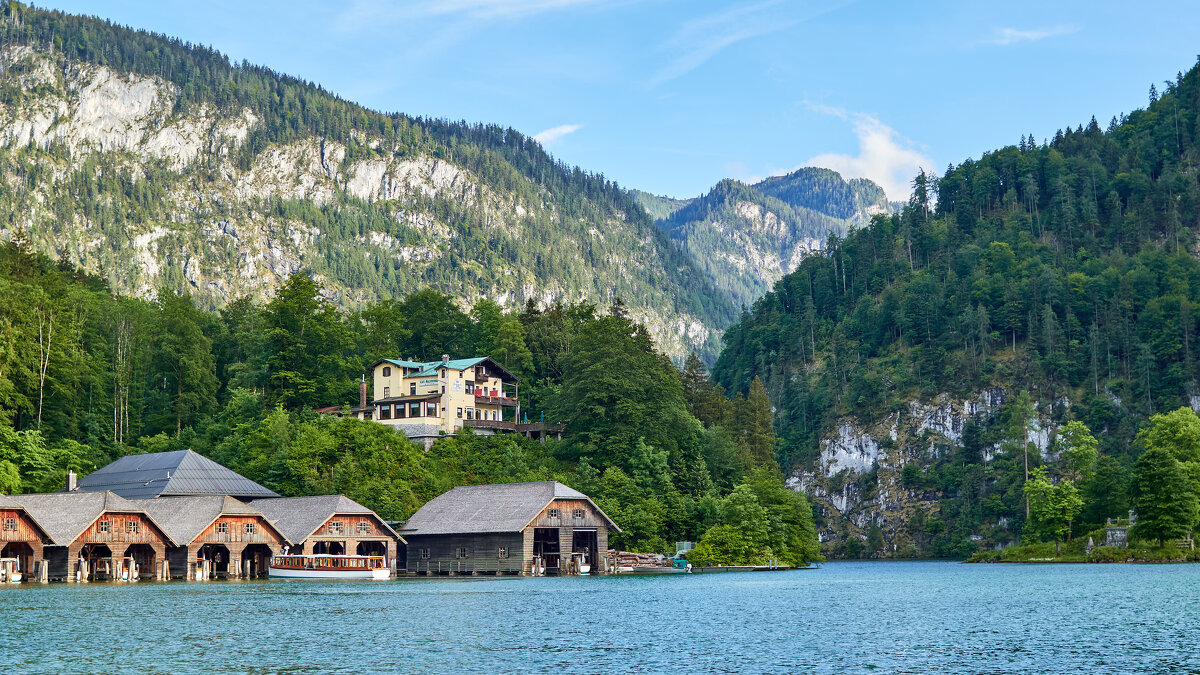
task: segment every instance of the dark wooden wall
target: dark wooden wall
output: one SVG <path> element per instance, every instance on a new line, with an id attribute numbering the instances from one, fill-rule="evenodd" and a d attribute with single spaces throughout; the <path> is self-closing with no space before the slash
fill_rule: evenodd
<path id="1" fill-rule="evenodd" d="M 530 545 L 526 545 L 526 538 L 523 533 L 487 533 L 479 534 L 407 535 L 407 570 L 411 573 L 429 572 L 484 573 L 522 573 L 528 571 L 529 561 L 532 555 L 531 533 L 529 539 Z M 467 547 L 467 557 L 459 559 L 456 555 L 458 547 Z M 498 548 L 504 546 L 508 554 L 506 558 L 498 558 Z M 429 559 L 422 558 L 422 549 L 429 549 Z"/>

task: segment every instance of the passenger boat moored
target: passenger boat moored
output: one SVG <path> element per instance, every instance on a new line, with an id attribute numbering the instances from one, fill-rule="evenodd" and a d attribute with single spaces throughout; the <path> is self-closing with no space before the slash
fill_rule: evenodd
<path id="1" fill-rule="evenodd" d="M 384 556 L 333 555 L 313 554 L 311 555 L 278 555 L 273 557 L 269 565 L 269 576 L 273 578 L 340 579 L 367 579 L 384 580 L 390 578 L 391 573 Z"/>

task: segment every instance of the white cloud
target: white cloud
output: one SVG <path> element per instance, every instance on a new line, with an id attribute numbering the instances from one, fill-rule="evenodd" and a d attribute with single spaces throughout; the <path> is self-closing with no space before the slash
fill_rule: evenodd
<path id="1" fill-rule="evenodd" d="M 857 155 L 826 153 L 811 158 L 799 166 L 819 166 L 837 171 L 846 178 L 861 177 L 870 179 L 881 186 L 891 200 L 906 200 L 911 192 L 911 181 L 922 167 L 929 171 L 934 165 L 932 158 L 916 148 L 913 142 L 905 138 L 873 116 L 859 113 L 851 113 L 827 106 L 811 105 L 814 110 L 839 117 L 853 123 L 855 134 L 858 138 L 859 150 Z"/>
<path id="2" fill-rule="evenodd" d="M 1017 29 L 1009 27 L 996 28 L 993 35 L 987 42 L 991 44 L 1004 46 L 1026 42 L 1034 42 L 1049 38 L 1075 33 L 1080 29 L 1076 26 L 1063 25 L 1053 27 L 1029 29 Z"/>
<path id="3" fill-rule="evenodd" d="M 564 124 L 544 130 L 534 135 L 533 139 L 544 146 L 548 146 L 565 136 L 573 133 L 582 128 L 582 124 Z"/>

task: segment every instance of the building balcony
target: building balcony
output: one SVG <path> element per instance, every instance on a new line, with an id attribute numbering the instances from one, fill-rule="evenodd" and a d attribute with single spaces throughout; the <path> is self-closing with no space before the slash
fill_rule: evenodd
<path id="1" fill-rule="evenodd" d="M 518 405 L 518 399 L 510 397 L 496 397 L 484 395 L 476 393 L 475 398 L 476 405 L 494 405 L 514 407 Z"/>
<path id="2" fill-rule="evenodd" d="M 464 420 L 462 425 L 475 429 L 483 429 L 505 431 L 516 431 L 516 425 L 513 421 L 491 420 L 483 420 L 477 419 L 475 420 Z"/>

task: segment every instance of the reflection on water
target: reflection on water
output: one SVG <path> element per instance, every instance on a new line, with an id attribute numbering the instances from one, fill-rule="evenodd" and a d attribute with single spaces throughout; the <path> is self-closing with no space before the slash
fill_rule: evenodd
<path id="1" fill-rule="evenodd" d="M 1029 566 L 916 563 L 833 563 L 808 571 L 652 577 L 403 579 L 387 582 L 284 581 L 0 586 L 0 672 L 193 672 L 197 671 L 382 672 L 472 671 L 477 672 L 826 672 L 1167 671 L 1200 668 L 1194 640 L 1200 624 L 1200 566 Z"/>

